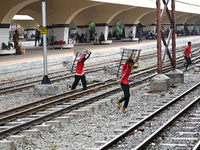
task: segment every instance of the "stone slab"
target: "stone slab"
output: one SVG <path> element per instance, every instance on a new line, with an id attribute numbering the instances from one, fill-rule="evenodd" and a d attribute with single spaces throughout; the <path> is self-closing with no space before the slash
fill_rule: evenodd
<path id="1" fill-rule="evenodd" d="M 173 70 L 165 74 L 167 76 L 170 78 L 170 84 L 179 84 L 179 83 L 183 84 L 184 82 L 184 73 L 181 71 L 177 69 L 176 69 L 174 70 Z"/>
<path id="2" fill-rule="evenodd" d="M 37 138 L 40 137 L 40 131 L 36 129 L 37 130 L 28 130 L 22 131 L 22 133 L 31 134 L 36 136 Z"/>
<path id="3" fill-rule="evenodd" d="M 59 86 L 56 84 L 38 84 L 34 86 L 34 95 L 40 95 L 38 96 L 47 95 L 54 95 L 58 94 Z"/>
<path id="4" fill-rule="evenodd" d="M 14 150 L 15 148 L 14 141 L 0 141 L 0 148 L 8 148 L 6 149 Z"/>
<path id="5" fill-rule="evenodd" d="M 151 79 L 150 84 L 150 88 L 152 92 L 157 92 L 168 91 L 168 90 L 170 87 L 170 78 L 163 74 L 159 74 L 157 75 Z"/>
<path id="6" fill-rule="evenodd" d="M 25 143 L 23 144 L 27 143 L 26 136 L 24 135 L 19 135 L 21 136 L 17 135 L 11 135 L 9 138 L 15 141 L 17 141 L 21 143 Z"/>

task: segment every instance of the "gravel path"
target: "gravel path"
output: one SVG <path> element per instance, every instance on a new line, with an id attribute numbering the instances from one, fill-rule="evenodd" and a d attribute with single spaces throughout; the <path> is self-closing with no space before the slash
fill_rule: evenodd
<path id="1" fill-rule="evenodd" d="M 151 109 L 162 101 L 164 101 L 171 97 L 175 96 L 181 90 L 184 88 L 189 88 L 196 84 L 200 80 L 198 74 L 195 74 L 192 70 L 185 73 L 185 83 L 182 85 L 174 88 L 170 88 L 169 92 L 163 93 L 148 93 L 148 89 L 147 87 L 137 91 L 131 94 L 130 102 L 128 107 L 129 111 L 127 114 L 124 114 L 116 108 L 114 104 L 103 107 L 99 110 L 95 110 L 93 113 L 89 113 L 85 116 L 80 116 L 79 119 L 71 119 L 71 123 L 62 123 L 62 128 L 57 128 L 53 127 L 53 133 L 43 132 L 40 138 L 36 138 L 27 134 L 28 145 L 16 143 L 18 149 L 29 149 L 33 150 L 38 149 L 42 149 L 49 150 L 53 149 L 64 150 L 82 150 L 86 148 L 93 148 L 101 146 L 97 144 L 99 140 L 100 141 L 110 140 L 110 135 L 114 135 L 115 130 L 122 129 L 122 126 L 129 124 L 130 120 L 136 120 L 142 117 L 146 110 Z M 112 149 L 122 150 L 131 150 L 133 147 L 141 142 L 141 137 L 145 137 L 149 135 L 160 126 L 159 122 L 166 122 L 177 110 L 168 110 L 156 119 L 151 121 L 152 125 L 147 131 L 145 128 L 145 132 L 136 131 L 131 135 L 124 140 L 115 145 Z M 123 94 L 118 92 L 117 96 L 120 98 Z M 198 95 L 200 92 L 193 92 L 194 96 Z M 185 97 L 185 101 L 190 98 Z M 131 138 L 131 140 L 128 139 Z"/>

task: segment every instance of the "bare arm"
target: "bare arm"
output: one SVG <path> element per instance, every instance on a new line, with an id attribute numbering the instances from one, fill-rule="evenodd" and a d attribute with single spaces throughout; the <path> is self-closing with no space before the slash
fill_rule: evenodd
<path id="1" fill-rule="evenodd" d="M 131 53 L 126 62 L 127 65 L 128 63 L 128 62 L 131 58 L 133 54 L 133 53 L 137 50 L 133 49 L 132 53 Z"/>
<path id="2" fill-rule="evenodd" d="M 88 59 L 90 56 L 92 52 L 90 52 L 90 53 L 87 57 L 86 59 Z"/>
<path id="3" fill-rule="evenodd" d="M 138 53 L 138 55 L 135 61 L 135 63 L 139 60 L 141 49 L 140 49 Z"/>

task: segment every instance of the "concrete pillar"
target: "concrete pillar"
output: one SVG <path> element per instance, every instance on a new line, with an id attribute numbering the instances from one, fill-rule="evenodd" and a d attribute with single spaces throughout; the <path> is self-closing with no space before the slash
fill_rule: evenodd
<path id="1" fill-rule="evenodd" d="M 152 31 L 156 32 L 156 25 L 154 24 L 151 25 L 143 27 L 143 31 L 146 32 L 144 31 L 148 32 L 150 30 L 151 33 Z"/>
<path id="2" fill-rule="evenodd" d="M 104 34 L 105 40 L 106 41 L 107 41 L 108 33 L 108 24 L 102 23 L 104 24 L 96 24 L 96 32 L 98 36 L 100 36 L 102 32 Z"/>
<path id="3" fill-rule="evenodd" d="M 82 35 L 80 34 L 84 34 L 84 36 L 86 32 L 89 36 L 89 30 L 87 25 L 85 26 L 77 26 L 77 31 L 80 36 Z"/>
<path id="4" fill-rule="evenodd" d="M 48 43 L 51 43 L 51 38 L 53 35 L 53 27 L 51 26 L 47 26 L 47 33 Z"/>
<path id="5" fill-rule="evenodd" d="M 180 32 L 183 28 L 184 30 L 184 24 L 178 24 L 176 25 L 177 31 L 179 30 Z"/>
<path id="6" fill-rule="evenodd" d="M 8 44 L 9 40 L 9 34 L 10 28 L 10 24 L 0 24 L 0 49 L 2 49 L 2 43 Z"/>
<path id="7" fill-rule="evenodd" d="M 157 75 L 151 79 L 150 84 L 151 92 L 159 92 L 166 91 L 164 92 L 168 91 L 169 87 L 170 89 L 170 78 L 163 74 L 159 74 Z"/>
<path id="8" fill-rule="evenodd" d="M 167 76 L 170 78 L 170 84 L 179 84 L 179 83 L 183 84 L 184 80 L 184 73 L 181 71 L 177 69 L 176 69 L 174 70 L 173 70 L 165 74 Z"/>
<path id="9" fill-rule="evenodd" d="M 29 35 L 30 38 L 32 34 L 35 35 L 35 29 L 26 29 L 26 30 L 27 33 L 25 33 Z"/>
<path id="10" fill-rule="evenodd" d="M 200 26 L 198 25 L 196 26 L 197 34 L 200 34 Z"/>
<path id="11" fill-rule="evenodd" d="M 63 40 L 64 42 L 65 40 L 68 45 L 69 33 L 69 24 L 55 24 L 57 25 L 53 25 L 53 36 L 55 36 L 55 40 L 58 41 Z"/>
<path id="12" fill-rule="evenodd" d="M 133 32 L 134 36 L 133 38 L 137 37 L 136 36 L 136 25 L 134 24 L 125 24 L 125 37 L 129 37 L 131 30 Z"/>

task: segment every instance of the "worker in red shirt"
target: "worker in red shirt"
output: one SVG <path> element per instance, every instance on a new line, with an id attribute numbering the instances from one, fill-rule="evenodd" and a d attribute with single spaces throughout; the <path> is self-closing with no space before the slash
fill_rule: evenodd
<path id="1" fill-rule="evenodd" d="M 134 49 L 128 58 L 125 64 L 123 65 L 122 70 L 121 83 L 122 90 L 124 91 L 124 97 L 118 101 L 116 103 L 117 108 L 120 109 L 120 102 L 121 104 L 124 100 L 125 101 L 124 104 L 123 109 L 122 107 L 122 112 L 128 112 L 127 108 L 129 101 L 130 94 L 129 89 L 129 85 L 128 80 L 129 76 L 131 73 L 133 65 L 137 62 L 140 56 L 141 49 L 139 50 L 138 55 L 135 61 L 132 60 L 134 59 L 131 59 L 132 56 L 135 51 L 135 49 Z"/>
<path id="2" fill-rule="evenodd" d="M 188 42 L 188 46 L 186 47 L 184 51 L 184 55 L 186 62 L 184 64 L 185 68 L 186 66 L 185 71 L 186 69 L 186 72 L 188 67 L 190 63 L 191 65 L 191 57 L 190 59 L 191 55 L 191 42 Z"/>
<path id="3" fill-rule="evenodd" d="M 77 64 L 75 76 L 75 80 L 73 84 L 71 89 L 73 90 L 76 89 L 76 85 L 77 86 L 79 81 L 81 80 L 83 86 L 83 90 L 87 90 L 87 85 L 85 76 L 83 70 L 84 66 L 84 62 L 90 57 L 91 53 L 91 51 L 87 57 L 86 58 L 86 53 L 83 54 L 80 59 L 77 60 Z"/>

